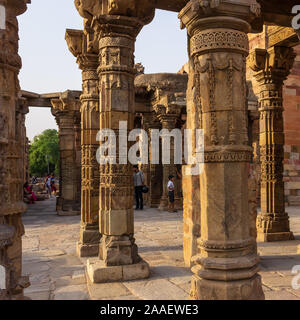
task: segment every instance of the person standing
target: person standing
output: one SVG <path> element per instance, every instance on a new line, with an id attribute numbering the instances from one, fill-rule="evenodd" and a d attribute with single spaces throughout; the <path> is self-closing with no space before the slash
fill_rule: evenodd
<path id="1" fill-rule="evenodd" d="M 135 193 L 136 205 L 135 211 L 136 210 L 143 210 L 143 194 L 142 190 L 144 185 L 144 175 L 137 165 L 134 165 L 133 168 L 134 172 L 133 176 Z"/>
<path id="2" fill-rule="evenodd" d="M 47 191 L 49 195 L 49 199 L 52 198 L 51 182 L 51 177 L 52 176 L 48 175 L 45 180 L 45 184 Z"/>
<path id="3" fill-rule="evenodd" d="M 53 195 L 56 196 L 56 190 L 57 192 L 55 184 L 55 177 L 53 173 L 50 178 L 50 180 L 51 192 L 55 194 Z"/>
<path id="4" fill-rule="evenodd" d="M 174 176 L 171 175 L 168 177 L 169 179 L 167 186 L 169 199 L 169 207 L 168 211 L 171 212 L 177 212 L 174 207 L 175 205 L 175 195 Z"/>

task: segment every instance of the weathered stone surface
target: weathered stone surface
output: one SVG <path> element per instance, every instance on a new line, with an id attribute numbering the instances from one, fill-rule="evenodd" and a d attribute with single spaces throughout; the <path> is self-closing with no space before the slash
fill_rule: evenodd
<path id="1" fill-rule="evenodd" d="M 119 281 L 123 281 L 148 278 L 150 273 L 149 266 L 146 262 L 142 261 L 138 263 L 118 266 L 106 266 L 104 262 L 100 260 L 94 259 L 89 259 L 87 263 L 87 273 L 91 282 L 94 283 L 101 283 Z"/>
<path id="2" fill-rule="evenodd" d="M 119 283 L 106 283 L 98 284 L 88 283 L 88 288 L 89 294 L 92 300 L 98 300 L 103 299 L 110 300 L 116 297 L 118 297 L 122 298 L 122 297 L 126 298 L 126 296 L 130 296 L 130 292 L 123 284 Z"/>
<path id="3" fill-rule="evenodd" d="M 257 49 L 250 54 L 249 59 L 249 66 L 256 72 L 255 76 L 260 88 L 260 150 L 261 172 L 261 206 L 262 210 L 257 220 L 258 238 L 259 241 L 276 241 L 293 240 L 293 235 L 290 231 L 289 222 L 289 218 L 285 211 L 284 188 L 283 178 L 284 138 L 283 115 L 282 88 L 283 82 L 287 77 L 293 64 L 295 56 L 292 48 L 282 47 L 272 47 L 268 49 Z"/>
<path id="4" fill-rule="evenodd" d="M 99 108 L 99 85 L 97 72 L 98 62 L 98 47 L 93 45 L 93 38 L 98 36 L 91 27 L 89 22 L 85 21 L 85 31 L 67 29 L 65 38 L 67 42 L 69 49 L 76 58 L 79 67 L 82 71 L 82 86 L 83 90 L 80 97 L 81 107 L 81 164 L 82 168 L 81 173 L 81 219 L 80 240 L 77 245 L 77 254 L 81 257 L 97 256 L 99 252 L 99 243 L 101 236 L 99 232 L 99 182 L 99 165 L 96 159 L 96 153 L 100 143 L 96 139 L 97 134 L 100 129 Z"/>
<path id="5" fill-rule="evenodd" d="M 136 296 L 144 300 L 172 300 L 187 299 L 189 295 L 182 289 L 173 284 L 169 281 L 164 279 L 159 279 L 151 280 L 147 281 L 137 281 L 125 282 L 124 285 Z"/>
<path id="6" fill-rule="evenodd" d="M 0 31 L 0 124 L 0 174 L 1 178 L 0 189 L 0 226 L 8 226 L 14 230 L 12 235 L 0 240 L 0 264 L 6 268 L 6 274 L 8 286 L 4 299 L 16 298 L 21 299 L 23 294 L 24 278 L 22 278 L 22 242 L 21 238 L 24 233 L 24 228 L 21 217 L 22 213 L 26 211 L 26 205 L 23 201 L 23 184 L 28 179 L 27 164 L 26 160 L 28 150 L 25 125 L 25 116 L 28 111 L 28 106 L 25 100 L 19 94 L 20 88 L 18 76 L 22 63 L 18 51 L 19 29 L 17 16 L 26 11 L 28 1 L 23 0 L 19 1 L 0 2 L 5 12 L 5 15 L 2 14 L 1 20 L 2 27 Z M 0 229 L 2 236 L 8 233 Z"/>
<path id="7" fill-rule="evenodd" d="M 86 285 L 70 285 L 72 286 L 63 287 L 58 289 L 54 291 L 54 300 L 88 300 L 88 295 L 86 292 Z"/>
<path id="8" fill-rule="evenodd" d="M 258 268 L 258 256 L 253 250 L 256 240 L 250 237 L 249 222 L 248 184 L 248 173 L 252 150 L 249 144 L 247 125 L 246 88 L 246 65 L 245 60 L 249 50 L 247 33 L 250 25 L 259 16 L 259 10 L 255 11 L 254 7 L 259 8 L 259 4 L 237 1 L 229 5 L 226 1 L 220 0 L 207 11 L 201 2 L 196 2 L 198 6 L 194 6 L 195 2 L 189 2 L 179 14 L 182 26 L 187 28 L 189 36 L 190 69 L 188 94 L 194 93 L 190 98 L 194 108 L 188 103 L 187 113 L 191 113 L 191 117 L 197 118 L 195 127 L 203 129 L 204 139 L 203 170 L 200 174 L 201 233 L 196 254 L 191 260 L 195 264 L 192 268 L 193 274 L 191 295 L 193 299 L 264 299 L 260 278 L 257 274 Z M 230 10 L 230 16 L 226 20 L 222 18 L 224 6 Z M 240 19 L 238 23 L 236 17 Z"/>

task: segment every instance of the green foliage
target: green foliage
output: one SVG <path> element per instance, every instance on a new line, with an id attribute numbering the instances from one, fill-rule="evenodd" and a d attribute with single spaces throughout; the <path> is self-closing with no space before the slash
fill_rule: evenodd
<path id="1" fill-rule="evenodd" d="M 29 158 L 30 174 L 36 176 L 42 177 L 50 173 L 54 173 L 58 176 L 59 166 L 59 145 L 58 134 L 57 130 L 53 129 L 48 129 L 39 135 L 35 136 L 33 141 L 29 149 Z M 48 161 L 49 163 L 49 172 L 48 171 Z"/>

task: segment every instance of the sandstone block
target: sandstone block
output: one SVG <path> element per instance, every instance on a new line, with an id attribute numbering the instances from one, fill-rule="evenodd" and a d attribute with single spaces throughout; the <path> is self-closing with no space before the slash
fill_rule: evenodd
<path id="1" fill-rule="evenodd" d="M 91 282 L 94 283 L 101 283 L 118 281 L 122 281 L 122 266 L 105 266 L 104 262 L 103 261 L 96 258 L 96 260 L 89 259 L 87 263 L 87 273 Z"/>
<path id="2" fill-rule="evenodd" d="M 123 280 L 126 281 L 131 280 L 148 278 L 150 274 L 150 269 L 148 263 L 142 260 L 142 261 L 136 264 L 128 265 L 123 266 Z"/>
<path id="3" fill-rule="evenodd" d="M 89 280 L 93 283 L 102 283 L 120 281 L 124 281 L 148 278 L 150 273 L 149 265 L 145 261 L 141 260 L 141 261 L 135 264 L 119 266 L 106 266 L 103 260 L 99 260 L 98 258 L 88 259 L 87 266 L 87 273 Z"/>

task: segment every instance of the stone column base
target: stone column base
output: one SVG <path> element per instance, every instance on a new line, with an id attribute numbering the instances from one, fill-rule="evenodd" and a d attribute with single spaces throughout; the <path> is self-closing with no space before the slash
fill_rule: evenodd
<path id="1" fill-rule="evenodd" d="M 92 258 L 87 261 L 86 271 L 89 279 L 92 283 L 98 283 L 117 282 L 133 280 L 142 279 L 148 278 L 150 274 L 150 269 L 148 263 L 141 259 L 141 261 L 135 264 L 130 265 L 114 266 L 106 266 L 103 260 L 99 260 L 99 258 Z"/>
<path id="2" fill-rule="evenodd" d="M 99 252 L 99 243 L 91 244 L 84 244 L 80 242 L 77 242 L 76 251 L 78 256 L 81 257 L 91 257 L 98 256 Z"/>
<path id="3" fill-rule="evenodd" d="M 283 241 L 295 240 L 293 233 L 291 232 L 287 232 L 269 233 L 265 233 L 258 231 L 257 234 L 257 241 L 260 242 L 266 242 Z"/>
<path id="4" fill-rule="evenodd" d="M 202 279 L 194 274 L 192 277 L 192 285 L 190 295 L 191 300 L 264 300 L 265 298 L 262 288 L 261 279 L 261 275 L 256 275 L 250 279 L 231 281 L 227 282 L 223 281 L 217 281 Z"/>
<path id="5" fill-rule="evenodd" d="M 81 212 L 79 211 L 75 211 L 71 210 L 69 211 L 57 210 L 57 215 L 60 216 L 76 216 L 81 214 Z"/>
<path id="6" fill-rule="evenodd" d="M 161 211 L 167 211 L 168 209 L 168 198 L 164 197 L 162 197 L 159 204 L 158 210 Z"/>

